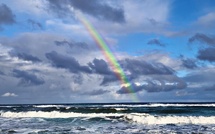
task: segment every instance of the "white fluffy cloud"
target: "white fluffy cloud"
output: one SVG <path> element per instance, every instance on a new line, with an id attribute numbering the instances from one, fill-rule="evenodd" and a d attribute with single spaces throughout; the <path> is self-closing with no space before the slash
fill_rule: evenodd
<path id="1" fill-rule="evenodd" d="M 3 94 L 2 97 L 16 97 L 19 96 L 14 93 L 6 92 L 8 93 Z"/>

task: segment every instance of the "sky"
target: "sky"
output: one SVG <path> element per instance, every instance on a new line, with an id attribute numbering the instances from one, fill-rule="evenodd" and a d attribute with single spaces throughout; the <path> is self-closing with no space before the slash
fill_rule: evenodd
<path id="1" fill-rule="evenodd" d="M 0 0 L 0 104 L 35 103 L 104 103 L 127 102 L 215 102 L 215 84 L 215 0 L 94 0 L 86 1 L 84 0 Z M 98 38 L 102 41 L 105 49 L 101 48 L 101 43 L 98 42 Z M 89 24 L 87 27 L 83 20 Z M 90 25 L 94 30 L 89 30 Z M 91 33 L 97 33 L 97 37 Z M 124 82 L 121 81 L 124 75 Z"/>

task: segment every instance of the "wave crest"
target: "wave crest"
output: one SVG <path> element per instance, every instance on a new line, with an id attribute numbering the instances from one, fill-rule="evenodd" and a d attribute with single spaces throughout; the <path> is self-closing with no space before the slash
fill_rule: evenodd
<path id="1" fill-rule="evenodd" d="M 102 117 L 121 116 L 124 114 L 111 113 L 105 114 L 107 113 L 80 113 L 70 112 L 68 113 L 56 111 L 49 112 L 35 111 L 29 111 L 27 112 L 2 112 L 0 113 L 0 117 L 15 118 L 23 118 L 27 117 L 34 118 L 68 118 L 83 117 L 87 117 L 91 118 L 96 117 Z"/>
<path id="2" fill-rule="evenodd" d="M 159 124 L 215 124 L 215 116 L 175 116 L 171 115 L 165 116 L 159 116 L 147 114 L 141 113 L 143 114 L 133 113 L 129 114 L 123 113 L 78 113 L 72 112 L 68 113 L 56 111 L 49 112 L 35 111 L 30 111 L 26 112 L 0 112 L 0 117 L 11 118 L 89 118 L 87 119 L 94 118 L 110 118 L 110 119 L 114 117 L 114 119 L 124 120 L 128 122 L 132 122 L 144 124 L 152 124 L 150 125 Z"/>
<path id="3" fill-rule="evenodd" d="M 124 119 L 128 121 L 144 124 L 152 124 L 150 125 L 157 124 L 215 124 L 215 116 L 208 116 L 210 117 L 202 116 L 158 116 L 146 114 L 128 114 L 124 116 Z"/>

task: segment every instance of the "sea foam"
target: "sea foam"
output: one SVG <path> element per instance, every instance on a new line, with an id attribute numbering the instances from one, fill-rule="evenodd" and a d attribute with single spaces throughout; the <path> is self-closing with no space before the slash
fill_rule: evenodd
<path id="1" fill-rule="evenodd" d="M 145 114 L 128 114 L 124 116 L 124 119 L 128 121 L 135 122 L 143 124 L 152 124 L 150 125 L 157 124 L 215 124 L 215 116 L 208 116 L 210 117 L 204 116 L 160 116 Z"/>
<path id="2" fill-rule="evenodd" d="M 83 113 L 67 112 L 68 113 L 64 112 L 54 111 L 50 112 L 34 111 L 30 111 L 26 112 L 0 112 L 0 117 L 15 118 L 21 118 L 26 117 L 35 118 L 33 117 L 38 118 L 65 118 L 82 117 L 87 117 L 89 118 L 100 117 L 117 116 L 115 117 L 120 116 L 124 115 L 123 114 L 113 113 L 107 113 L 109 114 L 103 113 Z"/>
<path id="3" fill-rule="evenodd" d="M 119 104 L 109 105 L 105 105 L 102 107 L 215 107 L 215 104 L 166 104 L 158 103 L 155 103 L 151 104 L 138 104 L 140 105 L 136 104 L 137 105 L 129 104 Z"/>
<path id="4" fill-rule="evenodd" d="M 116 117 L 120 120 L 125 120 L 125 121 L 138 123 L 145 124 L 152 124 L 150 125 L 157 124 L 215 124 L 215 116 L 186 116 L 166 115 L 168 116 L 160 115 L 153 115 L 147 114 L 141 113 L 143 114 L 137 113 L 132 113 L 128 114 L 124 113 L 84 113 L 68 112 L 64 112 L 54 111 L 50 112 L 34 111 L 30 111 L 26 112 L 0 112 L 0 117 L 13 118 L 75 118 L 79 117 L 82 118 L 89 118 L 87 119 L 93 118 L 97 118 L 97 117 L 101 118 Z"/>

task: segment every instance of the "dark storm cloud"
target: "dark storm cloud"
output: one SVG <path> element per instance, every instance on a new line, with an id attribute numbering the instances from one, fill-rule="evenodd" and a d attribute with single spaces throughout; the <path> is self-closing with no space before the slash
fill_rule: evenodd
<path id="1" fill-rule="evenodd" d="M 189 41 L 188 39 L 189 43 L 191 43 L 195 41 L 198 41 L 202 43 L 206 43 L 207 45 L 214 46 L 215 48 L 215 36 L 208 36 L 204 34 L 198 33 L 196 34 L 190 38 L 189 37 Z"/>
<path id="2" fill-rule="evenodd" d="M 198 67 L 196 64 L 196 61 L 194 59 L 186 58 L 182 55 L 180 57 L 182 62 L 182 66 L 183 66 L 189 69 L 194 69 Z"/>
<path id="3" fill-rule="evenodd" d="M 71 15 L 71 12 L 69 8 L 69 5 L 73 7 L 75 9 L 82 11 L 82 12 L 90 15 L 102 20 L 106 20 L 120 23 L 125 22 L 124 12 L 123 9 L 119 8 L 111 7 L 113 6 L 109 5 L 102 0 L 93 0 L 85 2 L 87 1 L 85 0 L 47 0 L 49 4 L 51 10 L 58 14 L 60 16 L 58 17 L 63 17 L 67 15 Z"/>
<path id="4" fill-rule="evenodd" d="M 10 56 L 15 57 L 19 57 L 17 58 L 22 59 L 26 61 L 38 62 L 42 61 L 40 59 L 36 57 L 29 54 L 24 53 L 20 53 L 13 51 L 11 51 L 9 52 Z"/>
<path id="5" fill-rule="evenodd" d="M 0 28 L 1 30 L 1 25 L 5 25 L 6 23 L 6 25 L 15 23 L 15 14 L 14 16 L 11 10 L 8 6 L 4 4 L 0 4 Z"/>
<path id="6" fill-rule="evenodd" d="M 93 90 L 88 92 L 81 93 L 84 95 L 96 96 L 101 95 L 107 93 L 111 92 L 110 91 L 101 89 L 97 90 Z"/>
<path id="7" fill-rule="evenodd" d="M 34 20 L 30 19 L 27 20 L 27 21 L 29 25 L 30 25 L 32 30 L 34 30 L 38 29 L 42 30 L 43 28 L 42 24 Z"/>
<path id="8" fill-rule="evenodd" d="M 89 49 L 88 45 L 86 43 L 82 42 L 69 42 L 65 40 L 63 41 L 55 41 L 55 44 L 58 46 L 63 46 L 68 45 L 70 47 L 76 49 L 74 48 L 78 48 L 87 49 L 85 50 Z"/>
<path id="9" fill-rule="evenodd" d="M 214 62 L 215 60 L 215 48 L 205 48 L 207 49 L 202 49 L 198 51 L 198 55 L 197 58 L 201 60 L 209 61 L 210 62 Z"/>
<path id="10" fill-rule="evenodd" d="M 95 70 L 95 73 L 107 75 L 112 74 L 112 73 L 109 68 L 107 63 L 105 63 L 107 62 L 102 59 L 96 59 L 96 57 L 93 61 L 93 62 L 88 63 L 89 66 L 94 70 Z"/>
<path id="11" fill-rule="evenodd" d="M 155 45 L 163 47 L 166 45 L 162 43 L 157 39 L 151 39 L 153 40 L 149 40 L 147 44 L 150 45 Z"/>
<path id="12" fill-rule="evenodd" d="M 43 84 L 46 82 L 42 79 L 37 77 L 36 75 L 28 73 L 28 72 L 15 69 L 13 71 L 13 76 L 17 78 L 20 78 L 21 79 L 19 85 L 24 86 L 34 86 Z"/>
<path id="13" fill-rule="evenodd" d="M 77 60 L 75 58 L 66 56 L 59 54 L 55 51 L 51 51 L 53 52 L 47 53 L 45 54 L 46 58 L 50 60 L 52 62 L 53 66 L 60 68 L 64 68 L 69 70 L 70 72 L 75 73 L 83 72 L 87 73 L 91 73 L 91 71 L 89 67 L 87 66 L 81 66 Z"/>
<path id="14" fill-rule="evenodd" d="M 166 66 L 161 63 L 150 63 L 142 60 L 130 59 L 126 59 L 122 61 L 120 61 L 120 62 L 122 66 L 125 70 L 128 70 L 131 74 L 135 76 L 142 75 L 160 74 L 173 74 L 174 72 L 174 70 Z"/>
<path id="15" fill-rule="evenodd" d="M 172 75 L 155 75 L 157 76 L 152 76 L 152 79 L 144 81 L 148 84 L 144 84 L 140 85 L 132 84 L 132 92 L 137 92 L 144 90 L 148 92 L 164 92 L 171 91 L 177 89 L 183 89 L 187 87 L 187 85 L 185 81 L 184 81 L 180 78 L 176 76 Z M 128 89 L 124 87 L 121 88 L 121 89 L 117 91 L 118 94 L 122 94 L 131 93 L 131 92 L 128 92 Z"/>

